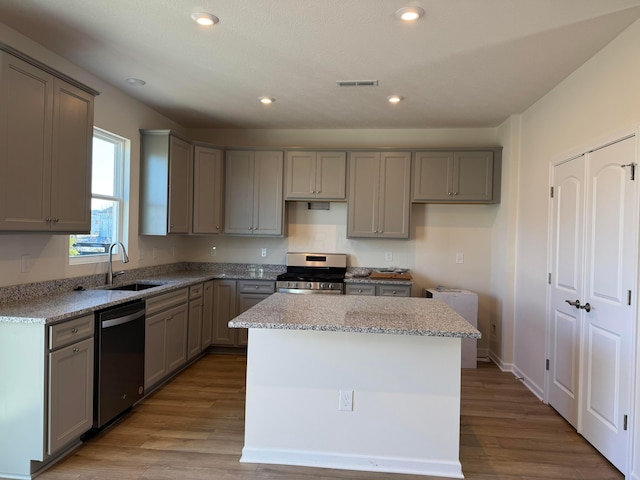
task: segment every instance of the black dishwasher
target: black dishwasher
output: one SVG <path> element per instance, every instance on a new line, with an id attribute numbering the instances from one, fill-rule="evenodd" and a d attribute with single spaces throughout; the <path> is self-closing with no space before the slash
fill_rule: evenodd
<path id="1" fill-rule="evenodd" d="M 143 396 L 144 388 L 145 308 L 144 300 L 138 300 L 105 309 L 96 312 L 95 382 L 94 397 L 94 428 L 101 428 L 129 408 Z"/>

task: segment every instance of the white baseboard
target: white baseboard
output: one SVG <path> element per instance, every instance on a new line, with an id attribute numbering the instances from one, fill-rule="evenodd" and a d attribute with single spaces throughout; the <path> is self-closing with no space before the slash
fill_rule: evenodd
<path id="1" fill-rule="evenodd" d="M 541 401 L 544 402 L 544 390 L 534 382 L 530 378 L 524 374 L 514 365 L 512 371 L 516 378 L 522 381 L 527 388 Z"/>
<path id="2" fill-rule="evenodd" d="M 378 457 L 318 452 L 249 448 L 245 447 L 242 451 L 240 462 L 247 463 L 255 463 L 289 465 L 350 470 L 406 474 L 427 475 L 451 478 L 464 478 L 460 462 L 434 461 L 406 458 Z"/>

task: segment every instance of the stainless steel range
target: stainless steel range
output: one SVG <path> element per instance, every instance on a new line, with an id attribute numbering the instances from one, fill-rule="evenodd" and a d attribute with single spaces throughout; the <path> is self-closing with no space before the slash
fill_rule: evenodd
<path id="1" fill-rule="evenodd" d="M 346 254 L 298 253 L 288 253 L 286 263 L 287 271 L 276 278 L 276 287 L 278 292 L 310 294 L 342 294 L 344 290 L 344 278 L 346 271 Z"/>

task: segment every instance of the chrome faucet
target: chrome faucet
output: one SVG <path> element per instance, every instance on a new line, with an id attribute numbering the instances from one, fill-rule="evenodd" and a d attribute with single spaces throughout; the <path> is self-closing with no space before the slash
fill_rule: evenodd
<path id="1" fill-rule="evenodd" d="M 126 273 L 123 271 L 113 273 L 112 262 L 112 253 L 114 246 L 119 245 L 122 250 L 122 263 L 128 263 L 129 259 L 127 255 L 126 250 L 122 242 L 115 242 L 110 245 L 108 252 L 108 270 L 106 278 L 106 285 L 113 285 L 113 278 L 120 275 Z"/>

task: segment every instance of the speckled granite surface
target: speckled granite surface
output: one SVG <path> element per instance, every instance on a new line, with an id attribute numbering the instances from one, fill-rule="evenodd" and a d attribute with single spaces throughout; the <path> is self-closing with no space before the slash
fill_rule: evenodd
<path id="1" fill-rule="evenodd" d="M 48 324 L 87 314 L 105 308 L 141 298 L 147 298 L 179 288 L 216 278 L 274 280 L 285 268 L 278 265 L 229 264 L 172 264 L 165 266 L 131 270 L 116 278 L 114 285 L 123 285 L 134 282 L 157 283 L 157 287 L 138 292 L 109 290 L 104 287 L 105 278 L 103 274 L 98 275 L 9 287 L 4 288 L 0 300 L 0 323 L 15 323 Z M 78 286 L 85 287 L 85 291 L 73 291 Z"/>
<path id="2" fill-rule="evenodd" d="M 367 297 L 346 295 L 298 295 L 282 293 L 275 293 L 228 323 L 231 328 L 255 328 L 317 330 L 343 332 L 376 333 L 469 338 L 481 338 L 480 332 L 442 301 L 424 298 Z"/>

